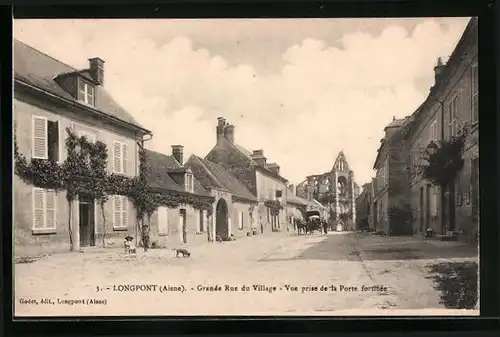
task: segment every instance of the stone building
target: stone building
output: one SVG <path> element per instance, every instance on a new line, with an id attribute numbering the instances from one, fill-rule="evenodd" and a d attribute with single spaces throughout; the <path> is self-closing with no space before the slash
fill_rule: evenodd
<path id="1" fill-rule="evenodd" d="M 360 194 L 356 200 L 356 219 L 357 223 L 356 225 L 356 229 L 361 230 L 374 230 L 373 217 L 373 195 L 372 182 L 363 185 L 362 190 Z"/>
<path id="2" fill-rule="evenodd" d="M 66 128 L 70 127 L 79 136 L 85 136 L 89 141 L 102 141 L 114 156 L 108 159 L 107 172 L 130 177 L 137 176 L 139 169 L 139 149 L 145 140 L 151 137 L 151 132 L 138 124 L 130 114 L 117 104 L 105 89 L 104 61 L 99 58 L 90 58 L 88 69 L 75 69 L 15 39 L 13 48 L 14 66 L 14 83 L 13 116 L 19 152 L 29 160 L 34 159 L 62 164 L 67 158 L 66 140 L 68 136 Z M 103 213 L 96 201 L 87 195 L 80 195 L 71 202 L 72 215 L 68 220 L 69 206 L 65 191 L 56 191 L 26 184 L 14 175 L 13 187 L 14 221 L 14 251 L 16 255 L 70 251 L 70 235 L 75 250 L 85 247 L 95 247 L 101 245 L 104 240 L 121 242 L 128 232 L 136 238 L 135 209 L 131 201 L 126 196 L 111 196 L 104 206 L 104 215 L 108 220 L 104 228 Z"/>
<path id="3" fill-rule="evenodd" d="M 235 143 L 235 127 L 227 122 L 224 118 L 219 117 L 217 121 L 216 134 L 216 144 L 204 159 L 219 164 L 234 176 L 257 198 L 258 202 L 255 221 L 260 225 L 261 232 L 278 231 L 284 229 L 288 218 L 286 213 L 287 209 L 286 200 L 288 180 L 280 175 L 280 167 L 275 163 L 268 163 L 266 158 L 262 149 L 256 150 L 252 152 Z"/>
<path id="4" fill-rule="evenodd" d="M 287 199 L 287 207 L 288 223 L 294 224 L 294 220 L 304 220 L 303 217 L 304 212 L 306 212 L 310 201 L 300 197 L 296 195 L 296 187 L 292 184 L 288 186 Z M 294 229 L 296 227 L 289 227 Z"/>
<path id="5" fill-rule="evenodd" d="M 301 182 L 297 187 L 297 195 L 309 200 L 314 199 L 327 206 L 330 210 L 330 218 L 332 225 L 341 219 L 348 228 L 354 229 L 356 221 L 356 207 L 355 202 L 356 198 L 359 193 L 359 188 L 354 179 L 354 172 L 350 169 L 344 153 L 340 151 L 330 172 L 308 176 L 305 181 Z"/>
<path id="6" fill-rule="evenodd" d="M 175 208 L 164 206 L 159 207 L 150 218 L 150 232 L 151 240 L 157 242 L 160 246 L 175 247 L 181 245 L 195 245 L 206 242 L 211 238 L 209 228 L 213 217 L 205 210 L 197 210 L 190 204 L 181 204 Z M 172 155 L 167 155 L 146 149 L 146 157 L 149 168 L 147 178 L 150 191 L 154 193 L 164 193 L 174 197 L 183 195 L 188 196 L 192 199 L 211 199 L 211 196 L 194 176 L 190 168 L 183 165 L 183 146 L 175 144 L 172 148 Z"/>
<path id="7" fill-rule="evenodd" d="M 213 210 L 214 217 L 213 231 L 212 237 L 220 236 L 224 241 L 232 235 L 236 238 L 244 236 L 248 233 L 258 229 L 258 225 L 254 220 L 254 212 L 257 206 L 257 199 L 241 182 L 222 166 L 196 156 L 192 154 L 186 163 L 186 167 L 192 170 L 195 177 L 211 195 L 214 199 Z"/>
<path id="8" fill-rule="evenodd" d="M 409 181 L 409 177 L 407 167 L 408 154 L 410 150 L 402 132 L 412 121 L 412 117 L 407 117 L 403 119 L 393 118 L 393 121 L 384 128 L 385 136 L 382 140 L 373 167 L 376 171 L 373 200 L 374 216 L 374 228 L 388 235 L 402 235 L 411 233 L 411 207 Z"/>
<path id="9" fill-rule="evenodd" d="M 439 59 L 435 68 L 435 82 L 427 98 L 414 114 L 412 127 L 407 129 L 405 137 L 411 145 L 410 169 L 413 173 L 411 181 L 412 205 L 414 222 L 413 229 L 415 233 L 431 228 L 437 233 L 456 232 L 460 240 L 477 242 L 479 218 L 479 160 L 478 141 L 479 117 L 478 102 L 479 98 L 478 85 L 478 18 L 472 18 L 446 64 Z M 464 165 L 452 189 L 443 191 L 437 186 L 433 186 L 421 176 L 415 168 L 417 162 L 421 161 L 421 152 L 433 141 L 438 144 L 453 137 L 463 127 L 467 127 L 468 135 L 463 155 Z"/>

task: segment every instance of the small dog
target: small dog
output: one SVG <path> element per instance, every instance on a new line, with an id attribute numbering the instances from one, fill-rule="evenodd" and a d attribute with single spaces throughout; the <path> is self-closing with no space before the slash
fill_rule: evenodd
<path id="1" fill-rule="evenodd" d="M 128 254 L 135 254 L 136 252 L 136 247 L 134 243 L 132 242 L 133 238 L 129 236 L 126 238 L 125 239 L 124 243 L 125 253 Z"/>
<path id="2" fill-rule="evenodd" d="M 191 254 L 190 252 L 183 248 L 177 249 L 178 248 L 173 248 L 175 249 L 171 249 L 176 252 L 176 258 L 177 256 L 178 258 L 181 253 L 183 257 L 187 257 L 189 258 Z"/>

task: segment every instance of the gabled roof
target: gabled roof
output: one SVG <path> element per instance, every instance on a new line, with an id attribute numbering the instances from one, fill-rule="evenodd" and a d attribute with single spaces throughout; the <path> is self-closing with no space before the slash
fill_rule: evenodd
<path id="1" fill-rule="evenodd" d="M 149 167 L 149 171 L 147 177 L 149 186 L 153 188 L 187 193 L 184 188 L 175 182 L 169 174 L 183 171 L 182 172 L 186 171 L 177 161 L 174 157 L 153 151 L 149 150 L 145 150 Z M 193 194 L 203 196 L 211 196 L 203 187 L 193 174 L 194 178 Z"/>
<path id="2" fill-rule="evenodd" d="M 232 195 L 248 201 L 257 202 L 256 197 L 235 177 L 228 171 L 220 165 L 194 155 L 191 155 L 185 165 L 192 170 L 193 174 L 205 188 L 216 188 L 224 190 L 231 193 Z"/>
<path id="3" fill-rule="evenodd" d="M 338 154 L 333 166 L 333 169 L 337 169 L 336 168 L 339 162 L 343 160 L 345 163 L 348 169 L 343 171 L 349 171 L 349 165 L 343 152 L 344 151 L 340 151 L 339 154 Z"/>
<path id="4" fill-rule="evenodd" d="M 60 75 L 77 72 L 87 78 L 85 70 L 78 70 L 52 57 L 47 55 L 36 49 L 18 40 L 14 40 L 13 53 L 14 77 L 15 81 L 27 84 L 43 91 L 87 108 L 89 107 L 80 103 L 79 104 L 78 100 L 60 86 L 54 79 Z M 151 132 L 145 129 L 122 107 L 120 106 L 102 86 L 96 86 L 96 104 L 95 109 L 108 117 L 123 122 L 132 127 L 138 128 L 147 133 Z"/>
<path id="5" fill-rule="evenodd" d="M 244 155 L 251 164 L 257 169 L 265 173 L 269 176 L 274 177 L 280 180 L 287 181 L 289 181 L 287 179 L 276 173 L 272 171 L 257 164 L 252 158 L 252 152 L 241 146 L 235 143 L 232 143 L 223 137 L 218 141 L 225 142 L 231 147 L 240 153 Z"/>

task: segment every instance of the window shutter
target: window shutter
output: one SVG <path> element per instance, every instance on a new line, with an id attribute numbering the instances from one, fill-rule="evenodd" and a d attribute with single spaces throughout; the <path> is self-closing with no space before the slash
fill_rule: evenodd
<path id="1" fill-rule="evenodd" d="M 44 190 L 39 188 L 33 188 L 32 192 L 33 194 L 33 229 L 43 229 L 45 226 L 45 208 L 44 204 L 45 194 Z"/>
<path id="2" fill-rule="evenodd" d="M 85 102 L 86 94 L 85 88 L 85 84 L 81 78 L 79 78 L 78 81 L 78 98 L 77 96 L 78 101 Z"/>
<path id="3" fill-rule="evenodd" d="M 201 217 L 200 216 L 200 212 L 198 210 L 194 209 L 194 211 L 196 215 L 196 223 L 198 228 L 197 232 L 201 232 L 202 230 L 200 222 Z"/>
<path id="4" fill-rule="evenodd" d="M 113 143 L 113 172 L 116 173 L 121 173 L 121 143 L 120 143 L 116 141 L 114 142 Z"/>
<path id="5" fill-rule="evenodd" d="M 157 209 L 158 217 L 158 230 L 159 234 L 168 235 L 168 208 L 166 207 L 160 207 Z"/>
<path id="6" fill-rule="evenodd" d="M 122 146 L 122 169 L 121 173 L 127 174 L 128 170 L 127 172 L 128 157 L 127 154 L 128 148 L 127 144 L 123 143 L 121 144 Z"/>
<path id="7" fill-rule="evenodd" d="M 121 220 L 122 220 L 121 226 L 124 227 L 128 227 L 128 199 L 126 196 L 122 196 L 122 216 Z"/>
<path id="8" fill-rule="evenodd" d="M 114 223 L 114 227 L 121 227 L 122 209 L 121 200 L 121 196 L 116 195 L 113 197 L 113 201 Z"/>
<path id="9" fill-rule="evenodd" d="M 45 192 L 45 206 L 46 222 L 45 227 L 48 229 L 55 229 L 56 227 L 56 194 L 54 190 L 49 190 Z"/>
<path id="10" fill-rule="evenodd" d="M 44 117 L 33 116 L 33 127 L 32 140 L 33 144 L 32 149 L 32 158 L 47 159 L 48 155 L 48 151 L 47 140 L 48 136 L 47 123 L 47 119 Z"/>

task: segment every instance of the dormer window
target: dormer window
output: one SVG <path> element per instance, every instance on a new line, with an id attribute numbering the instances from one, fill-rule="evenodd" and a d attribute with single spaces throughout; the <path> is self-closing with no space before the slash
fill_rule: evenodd
<path id="1" fill-rule="evenodd" d="M 193 193 L 194 189 L 193 175 L 190 173 L 186 173 L 185 180 L 185 188 L 187 192 Z"/>
<path id="2" fill-rule="evenodd" d="M 83 103 L 91 106 L 95 106 L 95 86 L 79 77 L 78 82 L 78 100 Z"/>

